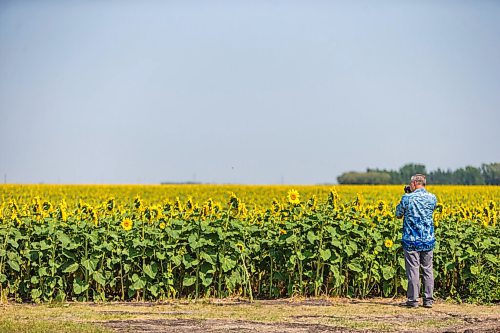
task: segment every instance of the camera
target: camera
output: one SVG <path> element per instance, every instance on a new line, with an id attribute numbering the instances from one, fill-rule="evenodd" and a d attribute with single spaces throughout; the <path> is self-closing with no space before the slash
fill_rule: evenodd
<path id="1" fill-rule="evenodd" d="M 411 193 L 412 192 L 410 186 L 408 185 L 407 184 L 404 188 L 404 192 L 407 193 Z"/>

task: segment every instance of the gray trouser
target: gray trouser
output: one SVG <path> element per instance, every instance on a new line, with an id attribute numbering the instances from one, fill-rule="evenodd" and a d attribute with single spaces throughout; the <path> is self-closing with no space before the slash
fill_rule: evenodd
<path id="1" fill-rule="evenodd" d="M 406 273 L 408 281 L 407 295 L 408 303 L 417 305 L 418 301 L 420 289 L 419 269 L 422 267 L 422 273 L 424 288 L 424 293 L 423 304 L 432 304 L 433 302 L 434 277 L 433 272 L 433 251 L 420 252 L 416 251 L 408 251 L 404 250 Z"/>

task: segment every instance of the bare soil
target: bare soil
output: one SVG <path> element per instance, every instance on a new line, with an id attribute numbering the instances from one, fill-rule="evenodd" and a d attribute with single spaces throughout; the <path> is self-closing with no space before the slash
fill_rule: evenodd
<path id="1" fill-rule="evenodd" d="M 140 304 L 126 303 L 112 309 L 102 308 L 98 312 L 127 317 L 114 319 L 93 321 L 117 332 L 151 333 L 162 332 L 198 333 L 205 332 L 278 332 L 292 333 L 307 332 L 313 333 L 320 332 L 384 332 L 459 333 L 500 333 L 500 306 L 480 306 L 438 303 L 431 309 L 420 308 L 416 309 L 408 309 L 399 306 L 399 302 L 384 299 L 363 301 L 317 299 L 287 300 L 265 300 L 252 303 L 239 300 L 213 300 L 201 305 L 186 303 L 163 304 L 147 303 Z"/>

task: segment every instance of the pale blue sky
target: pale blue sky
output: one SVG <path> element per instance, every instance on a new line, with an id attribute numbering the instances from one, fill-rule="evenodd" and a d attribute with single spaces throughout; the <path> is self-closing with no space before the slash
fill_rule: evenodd
<path id="1" fill-rule="evenodd" d="M 408 162 L 424 163 L 428 169 L 465 167 L 500 161 L 500 2 L 496 1 L 37 1 L 0 1 L 0 175 L 15 183 L 155 183 L 163 181 L 188 181 L 267 184 L 282 183 L 308 184 L 333 182 L 341 172 L 372 167 L 396 169 Z"/>

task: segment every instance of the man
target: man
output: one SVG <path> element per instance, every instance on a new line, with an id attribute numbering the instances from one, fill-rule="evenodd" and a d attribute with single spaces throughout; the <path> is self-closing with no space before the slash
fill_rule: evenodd
<path id="1" fill-rule="evenodd" d="M 436 207 L 437 200 L 435 195 L 429 192 L 425 189 L 426 183 L 425 175 L 419 174 L 412 176 L 409 186 L 405 187 L 405 193 L 396 208 L 396 216 L 399 218 L 404 217 L 403 226 L 402 246 L 404 250 L 406 273 L 408 281 L 407 296 L 407 300 L 403 305 L 409 307 L 418 307 L 418 300 L 420 288 L 420 278 L 419 270 L 422 266 L 422 271 L 424 290 L 423 306 L 427 308 L 431 308 L 434 300 L 433 297 L 434 281 L 433 270 L 433 251 L 435 244 L 433 213 Z"/>

